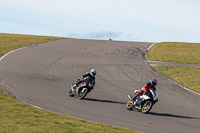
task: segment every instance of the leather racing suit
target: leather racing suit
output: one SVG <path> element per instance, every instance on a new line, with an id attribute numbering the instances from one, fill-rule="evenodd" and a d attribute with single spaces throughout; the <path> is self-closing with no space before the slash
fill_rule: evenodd
<path id="1" fill-rule="evenodd" d="M 140 102 L 140 96 L 143 95 L 147 95 L 151 97 L 150 88 L 153 88 L 156 92 L 156 89 L 154 85 L 150 82 L 147 82 L 145 85 L 136 92 L 136 99 L 137 97 L 135 105 L 138 106 L 139 106 Z"/>

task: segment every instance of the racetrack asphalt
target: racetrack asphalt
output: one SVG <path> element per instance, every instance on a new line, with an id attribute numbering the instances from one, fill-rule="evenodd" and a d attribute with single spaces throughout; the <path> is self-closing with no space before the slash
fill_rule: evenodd
<path id="1" fill-rule="evenodd" d="M 62 39 L 59 40 L 33 45 L 16 51 L 3 58 L 0 62 L 0 85 L 7 91 L 13 95 L 18 99 L 35 106 L 48 110 L 86 120 L 98 122 L 116 126 L 128 128 L 136 131 L 140 131 L 148 133 L 199 133 L 200 129 L 200 96 L 184 89 L 171 81 L 151 68 L 149 64 L 144 59 L 145 52 L 153 43 L 137 42 L 128 42 L 97 40 L 73 39 Z M 158 91 L 159 101 L 153 107 L 149 114 L 142 114 L 141 112 L 133 111 L 128 111 L 126 108 L 126 104 L 128 100 L 127 94 L 133 94 L 133 91 L 140 88 L 153 77 L 158 78 L 157 93 Z M 77 80 L 80 76 L 94 67 L 97 70 L 96 81 L 96 87 L 82 100 L 68 96 L 71 84 Z"/>

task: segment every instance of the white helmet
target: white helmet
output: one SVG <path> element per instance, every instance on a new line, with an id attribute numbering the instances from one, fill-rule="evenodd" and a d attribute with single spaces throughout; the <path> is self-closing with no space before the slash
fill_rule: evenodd
<path id="1" fill-rule="evenodd" d="M 91 69 L 90 73 L 94 78 L 96 74 L 96 70 L 95 69 Z"/>

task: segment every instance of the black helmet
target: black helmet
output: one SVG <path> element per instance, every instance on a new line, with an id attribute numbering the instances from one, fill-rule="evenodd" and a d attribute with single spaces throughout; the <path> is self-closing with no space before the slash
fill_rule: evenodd
<path id="1" fill-rule="evenodd" d="M 158 79 L 154 78 L 150 81 L 152 85 L 156 86 L 157 84 L 157 80 Z"/>

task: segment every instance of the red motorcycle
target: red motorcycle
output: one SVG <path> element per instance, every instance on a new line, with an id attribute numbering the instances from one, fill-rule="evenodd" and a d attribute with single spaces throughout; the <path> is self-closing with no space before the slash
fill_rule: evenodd
<path id="1" fill-rule="evenodd" d="M 152 108 L 155 103 L 158 102 L 158 96 L 157 92 L 153 89 L 151 87 L 150 92 L 151 95 L 150 96 L 148 95 L 144 95 L 140 96 L 138 100 L 139 100 L 138 103 L 136 102 L 137 98 L 136 96 L 134 97 L 133 97 L 130 95 L 128 95 L 129 101 L 127 103 L 127 108 L 128 110 L 132 110 L 134 109 L 139 110 L 143 113 L 148 113 Z M 136 94 L 138 90 L 136 90 L 135 93 Z"/>

